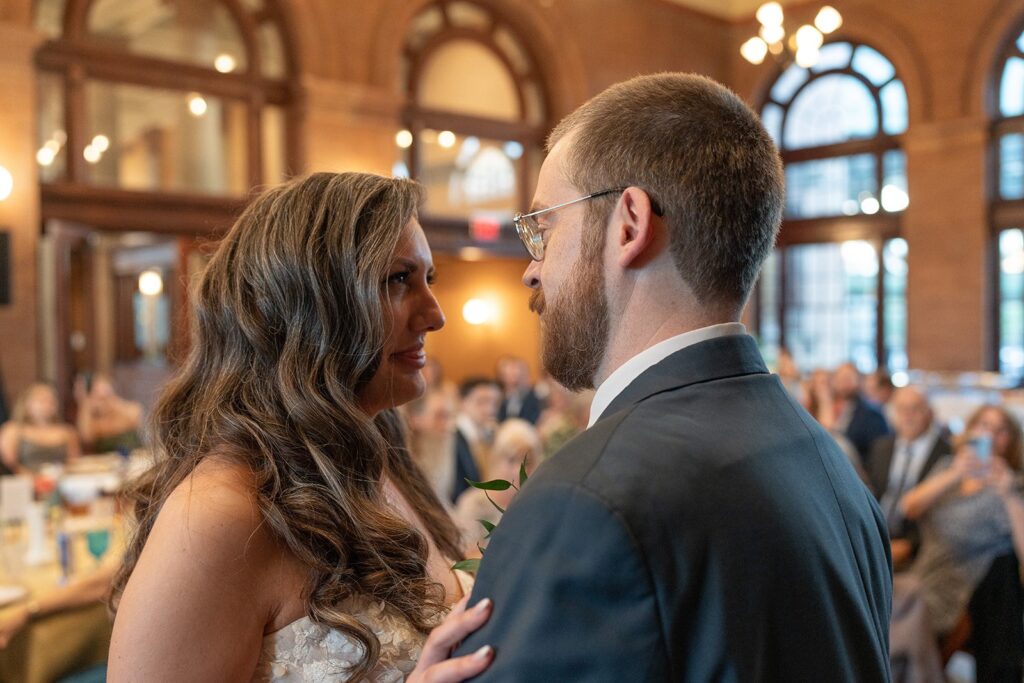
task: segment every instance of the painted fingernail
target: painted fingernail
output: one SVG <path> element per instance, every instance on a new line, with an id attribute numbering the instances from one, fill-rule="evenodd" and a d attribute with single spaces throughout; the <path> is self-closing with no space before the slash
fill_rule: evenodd
<path id="1" fill-rule="evenodd" d="M 493 651 L 493 648 L 489 645 L 485 645 L 476 651 L 473 655 L 474 658 L 479 659 L 484 659 L 489 658 Z"/>
<path id="2" fill-rule="evenodd" d="M 475 611 L 482 612 L 489 608 L 492 603 L 491 599 L 486 598 L 477 603 L 477 604 L 474 608 Z"/>

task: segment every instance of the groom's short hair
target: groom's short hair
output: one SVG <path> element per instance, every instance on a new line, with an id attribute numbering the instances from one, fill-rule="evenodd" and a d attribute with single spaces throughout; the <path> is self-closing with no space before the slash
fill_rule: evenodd
<path id="1" fill-rule="evenodd" d="M 681 276 L 701 303 L 708 307 L 742 307 L 776 238 L 784 201 L 784 177 L 777 149 L 758 117 L 738 96 L 713 80 L 693 74 L 665 73 L 638 77 L 610 87 L 565 118 L 549 136 L 549 148 L 568 135 L 574 135 L 567 157 L 567 177 L 583 194 L 634 185 L 646 191 L 664 213 L 670 232 L 670 249 Z M 609 204 L 599 201 L 591 204 L 591 220 L 605 221 Z"/>

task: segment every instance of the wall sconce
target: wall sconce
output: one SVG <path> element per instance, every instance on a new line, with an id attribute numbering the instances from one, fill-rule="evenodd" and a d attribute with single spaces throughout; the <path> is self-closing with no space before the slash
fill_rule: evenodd
<path id="1" fill-rule="evenodd" d="M 7 168 L 0 166 L 0 201 L 3 201 L 9 198 L 13 190 L 13 176 Z"/>
<path id="2" fill-rule="evenodd" d="M 468 300 L 463 307 L 462 312 L 464 320 L 470 325 L 477 326 L 492 323 L 497 320 L 498 312 L 498 307 L 493 301 L 477 298 Z"/>

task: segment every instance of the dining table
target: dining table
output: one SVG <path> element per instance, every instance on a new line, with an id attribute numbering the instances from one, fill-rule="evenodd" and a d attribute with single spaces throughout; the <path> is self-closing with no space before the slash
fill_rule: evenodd
<path id="1" fill-rule="evenodd" d="M 69 584 L 112 572 L 122 558 L 125 539 L 122 516 L 117 508 L 116 494 L 128 468 L 121 456 L 84 457 L 61 473 L 56 490 L 68 493 L 66 497 L 55 496 L 45 503 L 45 529 L 34 532 L 42 538 L 30 538 L 32 524 L 6 524 L 0 528 L 0 623 L 15 610 L 33 602 L 39 603 Z M 0 683 L 53 683 L 106 662 L 113 623 L 105 599 L 98 598 L 86 604 L 62 609 L 33 617 L 0 652 Z M 92 500 L 82 500 L 81 491 L 87 488 L 90 477 L 96 486 Z"/>

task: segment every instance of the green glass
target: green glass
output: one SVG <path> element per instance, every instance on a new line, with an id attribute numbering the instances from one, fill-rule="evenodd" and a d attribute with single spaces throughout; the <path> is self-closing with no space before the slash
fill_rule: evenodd
<path id="1" fill-rule="evenodd" d="M 86 532 L 87 546 L 90 553 L 95 559 L 98 565 L 103 556 L 107 551 L 109 547 L 110 537 L 110 533 L 108 529 L 100 529 Z"/>

